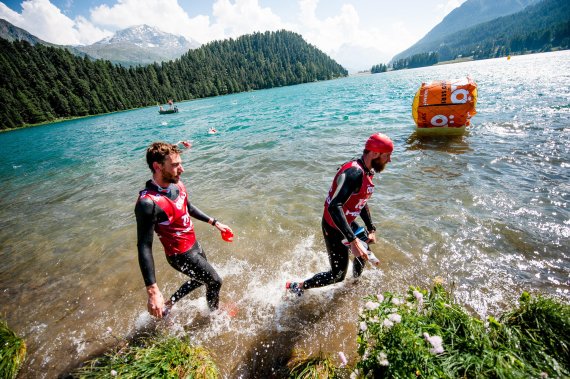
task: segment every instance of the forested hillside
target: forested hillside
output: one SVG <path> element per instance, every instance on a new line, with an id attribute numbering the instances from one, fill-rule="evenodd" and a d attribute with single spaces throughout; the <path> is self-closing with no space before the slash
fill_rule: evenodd
<path id="1" fill-rule="evenodd" d="M 441 60 L 453 59 L 460 55 L 465 56 L 472 56 L 476 59 L 488 58 L 507 54 L 546 51 L 554 49 L 568 49 L 570 45 L 570 2 L 566 0 L 545 0 L 540 3 L 530 6 L 523 11 L 512 15 L 502 17 L 459 32 L 449 41 L 438 50 Z"/>
<path id="2" fill-rule="evenodd" d="M 252 34 L 235 39 L 213 42 L 191 51 L 176 60 L 159 64 L 127 68 L 111 64 L 107 61 L 76 57 L 66 50 L 40 45 L 32 46 L 28 42 L 0 40 L 0 101 L 3 106 L 0 113 L 1 129 L 12 128 L 69 117 L 91 115 L 152 105 L 170 99 L 177 101 L 331 79 L 348 75 L 346 70 L 315 47 L 306 43 L 300 35 L 285 31 Z"/>
<path id="3" fill-rule="evenodd" d="M 0 19 L 0 37 L 11 41 L 19 40 L 28 42 L 32 45 L 41 44 L 47 46 L 63 48 L 70 51 L 72 54 L 83 57 L 89 54 L 83 52 L 72 46 L 65 46 L 53 44 L 42 40 L 41 39 L 14 25 L 3 19 Z"/>
<path id="4" fill-rule="evenodd" d="M 457 32 L 488 21 L 519 12 L 528 6 L 536 3 L 542 0 L 467 0 L 460 6 L 451 11 L 441 22 L 432 29 L 421 39 L 409 48 L 393 57 L 392 61 L 408 58 L 414 55 L 434 51 L 439 47 L 443 38 L 447 36 L 452 37 Z"/>
<path id="5" fill-rule="evenodd" d="M 523 11 L 474 26 L 445 37 L 438 41 L 435 50 L 396 60 L 391 64 L 395 68 L 410 68 L 431 65 L 439 61 L 446 61 L 461 57 L 472 57 L 476 59 L 483 59 L 504 56 L 511 54 L 520 54 L 570 48 L 570 2 L 566 0 L 546 0 L 528 7 Z"/>

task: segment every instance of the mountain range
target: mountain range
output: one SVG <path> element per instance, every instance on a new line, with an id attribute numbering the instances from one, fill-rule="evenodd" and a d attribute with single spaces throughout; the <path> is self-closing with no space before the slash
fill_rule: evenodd
<path id="1" fill-rule="evenodd" d="M 44 41 L 28 32 L 27 31 L 16 26 L 3 19 L 0 19 L 0 37 L 7 40 L 11 42 L 16 40 L 25 41 L 33 45 L 40 44 L 53 47 L 65 48 L 73 54 L 79 56 L 85 56 L 86 54 L 71 46 L 63 46 L 54 44 Z"/>
<path id="2" fill-rule="evenodd" d="M 419 67 L 463 57 L 477 60 L 517 54 L 524 54 L 565 49 L 570 48 L 570 2 L 566 0 L 506 0 L 499 2 L 488 0 L 469 0 L 452 12 L 437 26 L 418 42 L 393 58 L 390 65 L 395 69 Z M 460 27 L 455 24 L 457 19 L 465 20 Z M 513 13 L 508 13 L 514 10 L 519 10 Z"/>
<path id="3" fill-rule="evenodd" d="M 139 25 L 118 31 L 112 36 L 106 38 L 91 45 L 81 46 L 76 46 L 76 49 L 85 53 L 94 58 L 107 60 L 127 66 L 142 64 L 149 64 L 155 62 L 166 61 L 178 58 L 189 50 L 201 47 L 199 42 L 192 40 L 188 41 L 185 37 L 163 32 L 156 28 L 146 25 Z"/>
<path id="4" fill-rule="evenodd" d="M 524 9 L 528 6 L 538 2 L 541 0 L 467 0 L 460 6 L 451 11 L 442 21 L 428 32 L 423 38 L 407 49 L 393 57 L 392 61 L 412 56 L 419 53 L 435 51 L 445 38 L 452 39 L 454 34 L 460 31 L 485 22 L 504 16 L 516 13 Z"/>
<path id="5" fill-rule="evenodd" d="M 190 50 L 200 47 L 200 43 L 193 40 L 188 40 L 184 37 L 164 32 L 156 28 L 146 25 L 139 25 L 118 31 L 112 36 L 90 45 L 68 46 L 57 45 L 44 41 L 24 30 L 13 25 L 4 19 L 0 19 L 0 37 L 9 41 L 20 40 L 26 41 L 32 45 L 41 44 L 47 46 L 64 48 L 77 56 L 88 56 L 94 59 L 102 59 L 126 66 L 142 65 L 157 62 L 167 61 L 178 58 Z"/>
<path id="6" fill-rule="evenodd" d="M 568 25 L 570 18 L 568 14 L 568 0 L 467 0 L 459 7 L 450 12 L 446 17 L 415 44 L 393 57 L 391 62 L 394 66 L 400 61 L 422 54 L 437 53 L 439 61 L 451 59 L 461 55 L 473 56 L 477 59 L 489 58 L 497 54 L 519 53 L 548 50 L 548 37 L 552 40 L 557 39 L 558 44 L 552 48 L 565 48 Z M 118 31 L 112 36 L 87 46 L 59 46 L 46 42 L 0 18 L 0 37 L 9 40 L 24 40 L 33 45 L 38 44 L 55 47 L 62 47 L 79 56 L 88 56 L 94 59 L 103 59 L 125 66 L 141 65 L 172 60 L 178 58 L 190 50 L 198 48 L 200 44 L 196 41 L 164 32 L 147 25 L 141 25 Z M 362 66 L 368 62 L 373 62 L 380 51 L 349 45 L 344 45 L 333 55 L 352 72 L 367 68 Z M 518 39 L 524 40 L 522 51 Z"/>

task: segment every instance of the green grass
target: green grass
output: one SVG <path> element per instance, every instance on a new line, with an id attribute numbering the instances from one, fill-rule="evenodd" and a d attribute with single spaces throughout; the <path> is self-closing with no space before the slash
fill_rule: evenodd
<path id="1" fill-rule="evenodd" d="M 472 316 L 454 301 L 439 283 L 430 291 L 411 288 L 404 297 L 387 292 L 379 297 L 370 295 L 365 299 L 366 305 L 360 315 L 360 329 L 358 335 L 358 352 L 361 359 L 356 365 L 358 377 L 366 376 L 400 378 L 565 378 L 570 376 L 570 305 L 539 296 L 532 298 L 526 293 L 522 294 L 518 308 L 505 314 L 498 320 L 490 316 L 484 321 Z"/>
<path id="2" fill-rule="evenodd" d="M 17 336 L 8 326 L 5 320 L 0 320 L 0 378 L 5 379 L 11 379 L 15 378 L 21 365 L 25 359 L 26 353 L 26 346 L 25 341 Z"/>
<path id="3" fill-rule="evenodd" d="M 347 378 L 483 378 L 501 379 L 536 378 L 570 378 L 570 304 L 539 295 L 532 297 L 526 292 L 522 294 L 517 307 L 496 318 L 489 316 L 485 321 L 471 315 L 457 303 L 441 284 L 436 284 L 431 291 L 411 287 L 404 296 L 387 292 L 382 295 L 366 296 L 364 307 L 359 316 L 359 331 L 357 337 L 359 359 L 353 367 L 336 367 L 330 355 L 320 352 L 314 357 L 297 350 L 287 365 L 287 377 L 296 379 Z M 113 352 L 87 362 L 71 375 L 75 378 L 219 378 L 220 374 L 209 352 L 203 348 L 191 346 L 188 340 L 164 336 L 154 336 L 120 348 Z M 0 379 L 14 379 L 25 357 L 26 343 L 18 338 L 2 320 L 0 326 Z"/>
<path id="4" fill-rule="evenodd" d="M 88 362 L 74 373 L 73 377 L 80 378 L 177 378 L 215 379 L 219 377 L 219 372 L 208 351 L 203 348 L 191 346 L 186 339 L 180 339 L 173 337 L 166 337 L 162 336 L 144 340 L 135 346 L 128 345 L 112 353 Z"/>
<path id="5" fill-rule="evenodd" d="M 334 364 L 330 356 L 320 351 L 316 356 L 309 356 L 300 350 L 296 350 L 287 365 L 289 372 L 289 379 L 317 379 L 338 378 L 342 369 L 337 368 Z"/>

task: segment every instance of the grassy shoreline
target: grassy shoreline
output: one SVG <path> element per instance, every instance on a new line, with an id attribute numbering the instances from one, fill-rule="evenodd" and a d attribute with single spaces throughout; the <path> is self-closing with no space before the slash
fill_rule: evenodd
<path id="1" fill-rule="evenodd" d="M 526 377 L 544 378 L 564 378 L 570 376 L 570 304 L 561 300 L 540 295 L 532 296 L 525 292 L 521 296 L 518 304 L 498 317 L 489 316 L 484 321 L 474 316 L 458 303 L 439 281 L 429 290 L 411 287 L 406 294 L 385 293 L 369 295 L 362 300 L 363 305 L 358 316 L 357 357 L 347 363 L 343 352 L 318 352 L 310 355 L 298 350 L 282 367 L 275 367 L 274 373 L 280 378 L 410 378 L 495 378 L 510 379 Z M 130 341 L 120 341 L 113 350 L 101 356 L 86 361 L 65 376 L 73 378 L 220 378 L 220 372 L 211 353 L 200 346 L 193 346 L 188 339 L 164 335 L 146 336 Z M 0 367 L 4 367 L 6 359 L 21 366 L 22 362 L 8 357 L 15 351 L 6 349 L 6 344 L 0 344 Z M 1 377 L 15 378 L 0 371 Z"/>
<path id="2" fill-rule="evenodd" d="M 25 341 L 14 333 L 8 326 L 6 321 L 0 319 L 0 378 L 7 379 L 12 379 L 16 377 L 21 367 L 25 360 L 27 348 Z"/>

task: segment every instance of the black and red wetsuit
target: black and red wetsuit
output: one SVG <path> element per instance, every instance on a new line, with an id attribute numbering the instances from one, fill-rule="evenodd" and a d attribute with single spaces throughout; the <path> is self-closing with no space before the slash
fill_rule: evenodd
<path id="1" fill-rule="evenodd" d="M 137 221 L 137 241 L 139 263 L 146 287 L 156 283 L 153 257 L 152 253 L 153 233 L 157 233 L 163 245 L 167 259 L 170 265 L 178 271 L 190 276 L 191 280 L 183 284 L 170 298 L 174 302 L 179 300 L 195 289 L 204 284 L 206 288 L 206 297 L 210 309 L 217 309 L 219 302 L 219 296 L 222 280 L 214 269 L 209 263 L 204 252 L 196 238 L 191 217 L 204 222 L 209 222 L 211 218 L 190 203 L 186 189 L 181 180 L 176 184 L 171 184 L 166 188 L 159 187 L 150 179 L 146 184 L 145 190 L 141 191 L 135 207 L 135 213 Z"/>
<path id="2" fill-rule="evenodd" d="M 350 248 L 342 243 L 343 238 L 350 242 L 357 238 L 353 231 L 358 226 L 354 221 L 358 215 L 364 221 L 367 230 L 371 232 L 375 230 L 367 203 L 374 191 L 374 185 L 372 181 L 374 171 L 369 170 L 361 159 L 344 163 L 337 173 L 334 179 L 325 202 L 322 223 L 322 229 L 331 267 L 330 271 L 319 273 L 304 281 L 303 288 L 306 289 L 324 286 L 343 281 L 346 275 L 349 259 Z M 353 273 L 355 277 L 360 275 L 364 267 L 364 261 L 360 258 L 356 258 L 353 263 Z"/>

